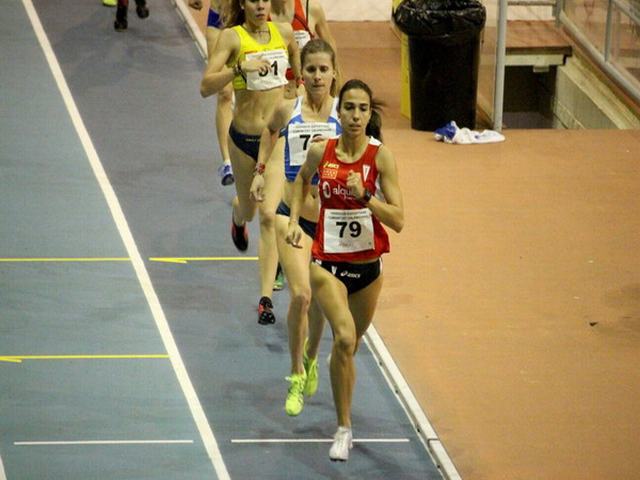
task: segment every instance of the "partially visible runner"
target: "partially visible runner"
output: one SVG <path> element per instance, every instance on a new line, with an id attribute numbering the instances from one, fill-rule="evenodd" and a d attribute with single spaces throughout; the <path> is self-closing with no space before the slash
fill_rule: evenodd
<path id="1" fill-rule="evenodd" d="M 231 185 L 234 181 L 233 170 L 231 164 L 229 152 L 229 143 L 228 133 L 232 118 L 233 86 L 230 83 L 217 93 L 217 97 L 215 117 L 215 125 L 222 163 L 218 166 L 217 171 L 218 175 L 223 186 Z M 220 34 L 223 27 L 222 13 L 224 10 L 223 5 L 226 0 L 211 0 L 207 21 L 206 37 L 207 43 L 208 59 L 210 59 L 215 51 Z"/>
<path id="2" fill-rule="evenodd" d="M 304 405 L 304 396 L 314 396 L 318 386 L 318 366 L 317 357 L 324 324 L 324 317 L 311 297 L 309 270 L 311 247 L 318 217 L 318 207 L 317 176 L 312 179 L 312 191 L 300 208 L 299 222 L 305 234 L 300 241 L 302 249 L 291 248 L 286 242 L 294 180 L 314 138 L 319 137 L 325 138 L 334 137 L 342 131 L 337 117 L 337 100 L 335 96 L 335 53 L 328 43 L 320 39 L 314 39 L 307 43 L 301 52 L 302 74 L 304 82 L 304 94 L 295 99 L 285 100 L 276 108 L 261 137 L 258 165 L 284 161 L 284 172 L 286 179 L 282 198 L 276 212 L 275 223 L 279 260 L 287 279 L 291 298 L 287 318 L 289 348 L 291 360 L 290 384 L 285 404 L 286 414 L 293 416 L 300 414 Z M 254 178 L 251 188 L 251 196 L 259 202 L 264 200 L 265 182 L 263 175 L 258 174 Z M 284 158 L 280 152 L 284 142 Z M 273 155 L 274 150 L 280 153 Z"/>
<path id="3" fill-rule="evenodd" d="M 229 131 L 229 152 L 234 174 L 237 195 L 232 202 L 232 218 L 231 233 L 234 244 L 241 252 L 248 249 L 248 229 L 246 223 L 255 217 L 256 204 L 248 195 L 255 170 L 275 179 L 267 182 L 278 194 L 272 196 L 274 203 L 260 202 L 260 215 L 272 215 L 276 208 L 283 182 L 282 170 L 276 163 L 267 171 L 257 169 L 260 136 L 275 107 L 283 98 L 286 68 L 291 64 L 296 76 L 300 76 L 299 53 L 290 24 L 268 22 L 271 4 L 268 0 L 229 0 L 229 14 L 225 18 L 225 29 L 221 31 L 216 48 L 208 62 L 201 84 L 201 95 L 205 97 L 219 92 L 232 81 L 235 94 L 235 107 Z M 264 228 L 261 221 L 261 233 L 258 248 L 261 290 L 258 305 L 258 323 L 271 324 L 275 322 L 271 298 L 277 266 L 277 253 L 274 228 Z"/>
<path id="4" fill-rule="evenodd" d="M 318 37 L 328 42 L 335 53 L 336 45 L 328 26 L 322 5 L 315 0 L 272 0 L 271 19 L 277 22 L 290 23 L 300 52 L 305 44 L 313 38 Z M 288 83 L 285 87 L 285 98 L 291 99 L 303 94 L 304 90 L 296 79 L 293 71 L 290 67 L 286 73 Z M 274 284 L 274 290 L 281 290 L 285 284 L 280 264 L 278 264 L 277 274 Z M 341 85 L 337 60 L 334 63 L 334 70 L 336 71 L 337 85 Z M 262 229 L 269 228 L 263 224 Z"/>
<path id="5" fill-rule="evenodd" d="M 368 85 L 359 80 L 349 80 L 340 90 L 338 111 L 343 130 L 341 137 L 312 145 L 295 181 L 287 239 L 292 246 L 302 248 L 304 235 L 299 219 L 302 206 L 314 174 L 320 173 L 319 193 L 321 208 L 312 249 L 312 263 L 310 268 L 312 292 L 331 326 L 334 338 L 330 362 L 330 374 L 338 426 L 329 454 L 331 460 L 347 461 L 352 447 L 351 407 L 355 377 L 354 357 L 361 338 L 371 323 L 382 284 L 381 255 L 389 251 L 389 240 L 383 224 L 397 232 L 402 230 L 404 222 L 403 204 L 395 161 L 390 151 L 381 142 L 379 107 Z"/>
<path id="6" fill-rule="evenodd" d="M 335 40 L 332 35 L 322 6 L 318 0 L 272 0 L 272 8 L 271 17 L 274 21 L 291 23 L 298 46 L 301 51 L 305 44 L 313 38 L 320 38 L 326 41 L 330 45 L 334 52 L 337 52 Z M 287 71 L 287 78 L 289 82 L 285 90 L 285 97 L 290 98 L 294 98 L 303 92 L 299 91 L 292 70 Z M 336 60 L 334 67 L 338 89 L 340 84 L 340 71 L 339 64 Z"/>
<path id="7" fill-rule="evenodd" d="M 128 12 L 129 0 L 117 0 L 116 16 L 114 23 L 114 29 L 117 31 L 125 31 L 128 27 Z M 142 19 L 149 17 L 149 10 L 146 4 L 146 0 L 135 0 L 137 16 Z"/>

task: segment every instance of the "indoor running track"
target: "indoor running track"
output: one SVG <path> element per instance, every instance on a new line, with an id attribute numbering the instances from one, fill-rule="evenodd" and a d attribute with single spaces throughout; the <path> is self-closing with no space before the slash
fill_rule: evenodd
<path id="1" fill-rule="evenodd" d="M 358 377 L 353 412 L 355 444 L 349 463 L 330 463 L 327 452 L 336 421 L 325 362 L 321 362 L 321 387 L 298 418 L 288 418 L 283 410 L 289 359 L 284 318 L 289 293 L 275 293 L 278 322 L 273 328 L 256 325 L 257 281 L 254 240 L 246 256 L 240 256 L 229 239 L 231 189 L 219 186 L 215 171 L 217 148 L 212 126 L 214 103 L 200 99 L 198 88 L 203 61 L 170 0 L 150 1 L 151 16 L 142 22 L 131 11 L 127 33 L 113 32 L 113 9 L 104 8 L 99 0 L 4 0 L 0 28 L 0 370 L 0 480 L 165 479 L 440 479 L 440 474 L 366 347 L 357 356 Z M 322 346 L 323 359 L 329 352 L 329 332 Z M 256 239 L 257 225 L 251 225 L 251 240 Z"/>

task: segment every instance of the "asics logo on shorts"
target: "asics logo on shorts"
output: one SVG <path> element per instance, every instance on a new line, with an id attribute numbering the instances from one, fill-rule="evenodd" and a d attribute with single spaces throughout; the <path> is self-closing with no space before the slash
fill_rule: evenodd
<path id="1" fill-rule="evenodd" d="M 344 270 L 340 272 L 340 277 L 346 277 L 358 279 L 362 276 L 361 275 L 360 273 L 353 273 L 346 270 Z"/>

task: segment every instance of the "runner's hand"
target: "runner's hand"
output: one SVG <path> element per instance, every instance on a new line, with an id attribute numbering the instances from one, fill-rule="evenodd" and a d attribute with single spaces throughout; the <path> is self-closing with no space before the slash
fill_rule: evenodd
<path id="1" fill-rule="evenodd" d="M 262 174 L 258 174 L 253 177 L 253 180 L 250 189 L 250 199 L 256 202 L 261 202 L 265 199 L 263 198 L 264 182 L 264 178 Z"/>
<path id="2" fill-rule="evenodd" d="M 249 60 L 242 62 L 240 66 L 242 71 L 246 73 L 257 72 L 262 75 L 266 75 L 269 71 L 271 66 L 268 60 L 261 56 L 260 58 Z"/>
<path id="3" fill-rule="evenodd" d="M 302 248 L 302 245 L 300 243 L 303 233 L 302 229 L 297 222 L 289 222 L 289 224 L 286 238 L 286 242 L 292 246 L 296 248 Z"/>
<path id="4" fill-rule="evenodd" d="M 362 180 L 361 174 L 359 172 L 357 173 L 352 170 L 350 170 L 348 174 L 346 184 L 349 189 L 350 193 L 357 199 L 361 199 L 364 195 L 364 186 Z"/>

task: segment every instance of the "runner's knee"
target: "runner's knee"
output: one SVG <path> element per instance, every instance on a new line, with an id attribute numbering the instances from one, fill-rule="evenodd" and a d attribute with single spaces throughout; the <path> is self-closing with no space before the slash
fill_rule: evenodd
<path id="1" fill-rule="evenodd" d="M 310 289 L 295 289 L 290 285 L 291 292 L 291 296 L 290 307 L 293 311 L 301 313 L 308 311 L 310 303 L 311 297 L 311 293 Z"/>
<path id="2" fill-rule="evenodd" d="M 266 211 L 261 206 L 260 217 L 260 222 L 261 228 L 274 229 L 275 227 L 275 222 L 276 216 L 275 212 L 271 211 Z"/>
<path id="3" fill-rule="evenodd" d="M 333 331 L 335 335 L 334 340 L 334 346 L 338 353 L 342 353 L 346 355 L 354 355 L 357 343 L 356 336 L 354 331 L 349 331 L 346 329 L 344 330 Z"/>

